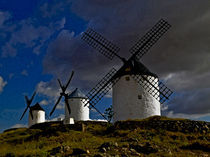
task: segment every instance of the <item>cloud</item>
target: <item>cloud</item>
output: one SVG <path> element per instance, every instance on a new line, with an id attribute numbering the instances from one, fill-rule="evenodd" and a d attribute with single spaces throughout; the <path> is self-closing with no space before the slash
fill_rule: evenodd
<path id="1" fill-rule="evenodd" d="M 26 76 L 28 76 L 28 74 L 27 70 L 23 70 L 21 73 L 21 75 Z"/>
<path id="2" fill-rule="evenodd" d="M 158 74 L 161 80 L 163 80 L 168 87 L 172 89 L 175 93 L 168 105 L 168 113 L 172 112 L 176 114 L 194 115 L 199 113 L 203 115 L 208 114 L 210 108 L 208 95 L 210 86 L 209 82 L 210 70 L 210 51 L 209 40 L 210 32 L 209 27 L 210 23 L 209 19 L 210 13 L 209 8 L 210 2 L 206 0 L 199 2 L 195 0 L 185 0 L 170 1 L 162 0 L 158 1 L 146 0 L 139 1 L 139 0 L 128 1 L 118 0 L 99 1 L 95 0 L 79 0 L 72 2 L 71 10 L 78 16 L 88 22 L 87 27 L 91 27 L 121 48 L 120 55 L 127 58 L 131 55 L 128 51 L 137 40 L 142 36 L 161 18 L 168 20 L 173 26 L 162 38 L 141 60 L 150 70 Z M 57 77 L 67 78 L 71 70 L 75 69 L 75 76 L 72 83 L 73 86 L 81 88 L 85 91 L 89 90 L 113 67 L 117 68 L 122 65 L 121 61 L 115 59 L 111 61 L 99 53 L 87 46 L 81 39 L 81 34 L 76 35 L 67 30 L 63 30 L 49 46 L 47 53 L 43 62 L 45 72 L 52 74 Z"/>
<path id="3" fill-rule="evenodd" d="M 167 117 L 176 118 L 181 118 L 190 119 L 197 120 L 210 116 L 210 114 L 187 114 L 179 113 L 175 113 L 172 111 L 168 112 L 166 115 Z"/>
<path id="4" fill-rule="evenodd" d="M 6 12 L 0 11 L 0 28 L 3 24 L 4 25 L 5 22 L 9 19 L 10 19 L 11 16 L 9 12 Z"/>
<path id="5" fill-rule="evenodd" d="M 57 109 L 61 110 L 65 108 L 64 103 L 61 103 L 57 105 L 56 109 Z"/>
<path id="6" fill-rule="evenodd" d="M 12 79 L 13 78 L 15 74 L 14 73 L 10 73 L 8 77 L 10 78 L 8 79 Z"/>
<path id="7" fill-rule="evenodd" d="M 36 16 L 25 19 L 18 21 L 19 22 L 10 20 L 11 15 L 7 12 L 0 12 L 0 26 L 3 25 L 0 32 L 1 35 L 4 36 L 6 42 L 4 43 L 3 41 L 1 48 L 2 52 L 1 56 L 4 57 L 15 57 L 20 50 L 27 48 L 31 48 L 33 53 L 37 54 L 38 55 L 40 54 L 43 48 L 48 41 L 53 35 L 55 33 L 64 27 L 66 21 L 65 17 L 59 17 L 59 19 L 48 21 L 48 20 L 37 17 Z M 4 24 L 7 19 L 11 22 Z M 45 22 L 47 23 L 42 22 L 43 19 L 48 22 Z"/>
<path id="8" fill-rule="evenodd" d="M 5 80 L 0 76 L 0 94 L 2 92 L 7 83 L 7 81 L 3 81 Z"/>
<path id="9" fill-rule="evenodd" d="M 51 97 L 55 97 L 58 96 L 59 92 L 56 88 L 57 87 L 55 87 L 50 84 L 55 84 L 52 82 L 53 83 L 48 82 L 44 82 L 42 81 L 38 83 L 36 89 L 37 93 L 41 94 L 45 96 Z"/>
<path id="10" fill-rule="evenodd" d="M 42 100 L 40 103 L 40 105 L 48 105 L 50 103 L 46 100 Z"/>
<path id="11" fill-rule="evenodd" d="M 27 126 L 28 125 L 20 124 L 16 124 L 10 127 L 13 128 L 26 128 Z"/>
<path id="12" fill-rule="evenodd" d="M 19 114 L 22 114 L 24 109 L 23 108 L 21 109 L 4 109 L 0 110 L 0 119 L 3 119 L 5 121 L 16 121 L 18 117 L 22 116 Z"/>
<path id="13" fill-rule="evenodd" d="M 54 118 L 48 121 L 58 121 L 58 119 L 59 119 L 63 120 L 65 117 L 65 115 L 64 114 L 60 114 L 60 115 L 55 118 Z"/>
<path id="14" fill-rule="evenodd" d="M 61 91 L 60 87 L 59 87 L 57 82 L 54 81 L 56 80 L 53 80 L 49 82 L 44 82 L 42 81 L 37 84 L 36 89 L 37 93 L 48 98 L 48 102 L 47 100 L 43 100 L 39 103 L 45 105 L 52 104 L 54 105 L 57 101 L 59 96 L 60 96 Z M 64 103 L 62 98 L 60 102 L 57 106 L 56 109 L 64 109 Z M 70 91 L 71 90 L 67 89 L 66 93 L 70 93 Z"/>

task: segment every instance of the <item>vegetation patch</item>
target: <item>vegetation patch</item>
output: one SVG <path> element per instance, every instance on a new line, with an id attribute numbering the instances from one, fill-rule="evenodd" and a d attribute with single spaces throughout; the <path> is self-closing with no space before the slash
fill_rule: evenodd
<path id="1" fill-rule="evenodd" d="M 92 121 L 82 122 L 80 121 L 73 125 L 64 125 L 58 122 L 53 122 L 34 125 L 30 128 L 9 129 L 0 135 L 0 156 L 76 156 L 91 156 L 95 157 L 112 156 L 123 156 L 127 157 L 134 156 L 182 156 L 186 157 L 187 156 L 191 157 L 196 156 L 210 156 L 210 136 L 209 123 L 205 122 L 182 119 L 172 119 L 165 117 L 155 116 L 143 120 L 125 121 L 121 121 L 114 124 L 103 122 L 98 122 Z"/>

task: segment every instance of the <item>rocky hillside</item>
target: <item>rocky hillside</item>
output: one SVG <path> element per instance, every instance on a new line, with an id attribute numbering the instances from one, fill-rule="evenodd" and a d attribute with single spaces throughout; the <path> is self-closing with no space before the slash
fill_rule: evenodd
<path id="1" fill-rule="evenodd" d="M 63 125 L 57 122 L 46 123 L 33 126 L 29 129 L 23 128 L 6 130 L 4 133 L 0 134 L 0 156 L 77 156 L 92 156 L 96 157 L 111 156 L 119 157 L 142 156 L 173 156 L 194 157 L 192 156 L 206 157 L 210 156 L 210 122 L 194 121 L 183 119 L 171 119 L 164 117 L 155 116 L 143 120 L 125 121 L 116 122 L 114 125 L 103 122 L 78 122 L 73 125 Z"/>

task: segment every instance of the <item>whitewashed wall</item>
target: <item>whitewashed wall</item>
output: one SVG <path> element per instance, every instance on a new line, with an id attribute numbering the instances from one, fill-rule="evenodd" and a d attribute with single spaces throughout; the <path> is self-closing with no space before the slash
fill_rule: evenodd
<path id="1" fill-rule="evenodd" d="M 30 113 L 29 114 L 29 118 L 28 125 L 29 127 L 33 125 L 38 123 L 42 123 L 45 122 L 45 112 L 41 110 L 33 110 L 32 112 L 33 116 L 33 120 Z"/>
<path id="2" fill-rule="evenodd" d="M 140 119 L 149 117 L 155 115 L 161 115 L 160 110 L 160 104 L 158 100 L 157 100 L 150 94 L 141 87 L 131 76 L 127 75 L 123 76 L 122 76 L 120 80 L 114 85 L 113 90 L 113 109 L 114 113 L 113 120 L 115 122 L 121 120 L 136 119 Z M 158 84 L 154 84 L 158 89 Z M 130 79 L 126 81 L 126 77 Z M 156 81 L 158 80 L 156 77 Z"/>
<path id="3" fill-rule="evenodd" d="M 74 118 L 74 120 L 78 121 L 82 120 L 80 121 L 84 121 L 89 120 L 89 110 L 88 105 L 84 107 L 85 102 L 84 104 L 84 102 L 88 100 L 85 99 L 77 98 L 72 98 L 68 100 L 69 104 L 71 108 L 71 113 L 69 117 L 69 113 L 66 104 L 65 107 L 65 114 L 66 118 Z"/>

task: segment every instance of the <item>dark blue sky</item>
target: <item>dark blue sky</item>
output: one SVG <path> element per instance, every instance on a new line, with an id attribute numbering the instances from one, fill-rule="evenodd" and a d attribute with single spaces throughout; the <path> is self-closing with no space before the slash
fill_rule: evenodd
<path id="1" fill-rule="evenodd" d="M 77 34 L 84 30 L 85 26 L 85 21 L 78 17 L 74 14 L 70 12 L 64 10 L 58 14 L 56 14 L 51 17 L 42 17 L 42 13 L 40 11 L 40 7 L 47 1 L 27 0 L 18 1 L 14 0 L 5 1 L 1 0 L 0 3 L 0 12 L 2 15 L 1 20 L 8 14 L 8 19 L 4 21 L 1 27 L 0 31 L 2 35 L 0 40 L 2 45 L 7 44 L 11 45 L 16 51 L 15 54 L 9 52 L 11 49 L 7 47 L 3 53 L 3 46 L 1 48 L 0 69 L 0 75 L 6 83 L 3 90 L 0 95 L 0 130 L 7 128 L 18 123 L 27 124 L 27 114 L 21 123 L 19 120 L 20 116 L 23 111 L 25 106 L 24 95 L 26 94 L 30 96 L 36 88 L 37 84 L 41 81 L 49 81 L 54 77 L 50 74 L 43 74 L 43 59 L 46 53 L 49 43 L 54 40 L 62 30 L 66 28 L 69 30 L 73 31 Z M 33 33 L 37 33 L 36 30 L 39 27 L 49 27 L 49 25 L 55 25 L 51 29 L 49 35 L 46 37 L 32 37 L 36 34 L 32 34 L 31 37 L 27 37 L 23 40 L 20 38 L 25 38 L 24 36 L 28 35 L 24 33 L 32 33 L 30 32 L 24 32 L 22 29 L 30 27 L 31 31 L 36 31 Z M 63 18 L 63 17 L 65 17 L 65 24 L 60 28 L 56 28 L 59 23 L 55 23 Z M 33 53 L 33 49 L 37 46 L 39 46 L 40 42 L 43 42 L 40 49 L 38 53 Z M 34 101 L 42 101 L 46 96 L 38 95 Z M 44 106 L 47 110 L 52 109 L 52 106 Z M 28 40 L 34 40 L 34 43 L 31 45 Z M 12 30 L 7 31 L 8 27 L 15 27 L 10 29 Z M 20 32 L 13 36 L 13 32 Z M 50 31 L 46 29 L 45 31 Z"/>
<path id="2" fill-rule="evenodd" d="M 210 108 L 209 102 L 210 84 L 209 79 L 210 75 L 209 54 L 210 50 L 209 43 L 210 27 L 209 16 L 210 2 L 207 0 L 200 2 L 193 0 L 170 2 L 166 0 L 155 2 L 152 0 L 135 0 L 131 1 L 115 0 L 100 1 L 96 0 L 66 0 L 62 1 L 56 0 L 23 0 L 19 1 L 15 0 L 0 0 L 0 111 L 0 131 L 18 124 L 27 124 L 27 114 L 21 122 L 19 119 L 25 107 L 24 94 L 31 95 L 36 88 L 38 94 L 33 102 L 40 102 L 48 115 L 59 93 L 57 79 L 58 77 L 65 82 L 73 68 L 75 73 L 69 92 L 78 87 L 85 93 L 91 89 L 113 66 L 117 68 L 122 64 L 115 58 L 112 62 L 89 47 L 81 41 L 81 33 L 89 27 L 91 27 L 103 35 L 121 48 L 120 55 L 126 57 L 131 56 L 127 50 L 151 27 L 161 18 L 167 19 L 172 26 L 170 31 L 142 58 L 142 62 L 152 71 L 156 73 L 165 84 L 175 92 L 175 94 L 171 101 L 163 107 L 163 115 L 174 117 L 180 117 L 210 121 Z M 111 104 L 111 98 L 106 97 L 97 107 L 104 109 Z M 56 117 L 64 112 L 61 105 L 52 118 Z"/>

